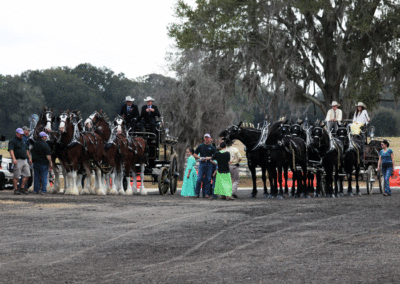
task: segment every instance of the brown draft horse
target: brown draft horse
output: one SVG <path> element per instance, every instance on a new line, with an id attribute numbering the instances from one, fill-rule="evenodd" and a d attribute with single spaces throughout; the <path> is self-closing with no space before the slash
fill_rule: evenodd
<path id="1" fill-rule="evenodd" d="M 117 116 L 114 121 L 115 129 L 117 134 L 115 135 L 116 139 L 112 140 L 113 137 L 110 138 L 116 145 L 119 151 L 119 156 L 120 154 L 123 170 L 118 174 L 117 179 L 122 188 L 122 181 L 124 174 L 127 182 L 127 187 L 126 194 L 131 195 L 134 193 L 142 194 L 143 195 L 147 195 L 147 191 L 144 186 L 144 174 L 145 166 L 148 161 L 148 147 L 147 143 L 143 138 L 137 137 L 132 138 L 126 131 L 124 123 L 124 119 L 120 116 Z M 140 163 L 141 179 L 141 186 L 139 191 L 137 191 L 136 172 L 136 164 Z M 130 180 L 131 175 L 133 179 L 133 188 L 132 188 Z"/>
<path id="2" fill-rule="evenodd" d="M 59 118 L 58 116 L 60 136 L 57 142 L 57 155 L 66 172 L 65 178 L 66 182 L 65 194 L 74 195 L 79 195 L 79 192 L 77 184 L 77 178 L 78 166 L 81 166 L 85 169 L 88 176 L 87 181 L 89 188 L 89 193 L 93 193 L 97 192 L 98 195 L 106 195 L 104 183 L 101 182 L 101 163 L 103 156 L 104 143 L 99 135 L 93 132 L 86 132 L 80 133 L 78 125 L 80 121 L 77 112 L 61 112 Z M 91 170 L 90 165 L 92 161 L 95 165 L 95 184 L 93 189 L 91 177 Z M 82 189 L 82 194 L 87 194 L 86 187 Z"/>
<path id="3" fill-rule="evenodd" d="M 116 178 L 120 172 L 121 173 L 123 168 L 122 163 L 121 156 L 119 152 L 119 143 L 123 143 L 125 138 L 120 136 L 116 136 L 116 133 L 112 132 L 110 125 L 101 110 L 100 112 L 95 111 L 93 114 L 91 114 L 84 124 L 87 129 L 91 129 L 101 137 L 105 146 L 104 150 L 103 165 L 110 169 L 104 176 L 104 183 L 107 188 L 107 194 L 117 194 L 126 195 L 122 185 L 122 177 L 120 181 Z M 119 141 L 115 141 L 116 138 Z M 110 183 L 110 178 L 111 180 L 111 186 Z"/>
<path id="4" fill-rule="evenodd" d="M 44 131 L 48 133 L 52 133 L 52 125 L 55 121 L 55 117 L 53 113 L 53 108 L 49 109 L 45 106 L 41 115 L 40 116 L 38 121 L 33 120 L 35 119 L 30 119 L 30 128 L 31 130 L 28 138 L 30 146 L 29 149 L 30 151 L 35 142 L 40 139 L 39 134 L 40 132 Z M 50 148 L 52 148 L 52 144 L 50 139 L 46 142 L 49 144 Z M 33 192 L 33 187 L 32 185 L 29 189 L 30 192 Z M 55 173 L 59 169 L 54 169 Z M 48 184 L 50 184 L 49 181 Z"/>

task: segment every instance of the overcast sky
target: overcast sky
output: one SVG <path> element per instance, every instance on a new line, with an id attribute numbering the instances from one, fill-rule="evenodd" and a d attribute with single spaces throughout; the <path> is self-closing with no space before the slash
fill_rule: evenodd
<path id="1" fill-rule="evenodd" d="M 74 1 L 16 0 L 12 1 L 1 1 L 0 12 L 0 75 L 15 75 L 27 70 L 40 70 L 53 67 L 64 66 L 74 67 L 82 63 L 89 63 L 97 67 L 105 66 L 117 73 L 123 73 L 129 78 L 134 78 L 152 73 L 158 73 L 164 75 L 170 75 L 167 64 L 165 60 L 166 52 L 172 50 L 173 41 L 167 37 L 167 24 L 176 21 L 173 15 L 173 8 L 178 0 L 121 1 L 117 0 L 99 1 L 86 0 Z M 185 1 L 191 4 L 195 1 Z"/>

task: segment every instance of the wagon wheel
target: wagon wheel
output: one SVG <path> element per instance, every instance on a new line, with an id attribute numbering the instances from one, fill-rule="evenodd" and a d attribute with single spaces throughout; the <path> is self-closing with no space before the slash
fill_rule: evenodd
<path id="1" fill-rule="evenodd" d="M 175 155 L 171 157 L 171 161 L 169 171 L 170 188 L 170 192 L 172 195 L 175 194 L 175 193 L 177 189 L 178 177 L 179 173 L 178 172 L 178 168 L 177 159 Z"/>
<path id="2" fill-rule="evenodd" d="M 160 194 L 163 195 L 167 194 L 170 184 L 169 177 L 169 173 L 168 168 L 164 167 L 162 167 L 159 174 L 158 181 L 158 186 Z"/>
<path id="3" fill-rule="evenodd" d="M 375 180 L 374 175 L 375 171 L 372 165 L 369 165 L 367 171 L 366 176 L 367 174 L 366 182 L 367 188 L 367 192 L 368 194 L 372 194 L 373 190 L 373 188 Z"/>
<path id="4" fill-rule="evenodd" d="M 385 181 L 383 177 L 383 174 L 381 170 L 380 169 L 377 173 L 377 178 L 379 185 L 380 192 L 383 194 L 384 193 Z"/>

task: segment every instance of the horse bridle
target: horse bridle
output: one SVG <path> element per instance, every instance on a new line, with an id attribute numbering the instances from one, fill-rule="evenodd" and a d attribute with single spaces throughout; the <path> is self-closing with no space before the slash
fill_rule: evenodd
<path id="1" fill-rule="evenodd" d="M 94 119 L 96 119 L 97 120 L 96 123 L 98 120 L 97 115 L 100 116 L 102 115 L 99 112 L 95 111 L 94 113 L 89 116 L 85 122 L 86 125 L 86 123 L 89 119 L 92 123 L 92 127 L 96 126 L 95 125 L 95 123 Z"/>

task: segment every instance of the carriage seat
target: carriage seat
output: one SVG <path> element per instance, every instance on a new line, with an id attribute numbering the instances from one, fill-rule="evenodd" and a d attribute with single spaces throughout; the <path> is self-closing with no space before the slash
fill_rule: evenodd
<path id="1" fill-rule="evenodd" d="M 140 121 L 136 123 L 134 131 L 135 130 L 136 132 L 140 132 L 141 130 L 141 125 Z M 145 127 L 146 132 L 150 132 L 150 125 L 151 124 L 147 123 L 146 122 Z M 156 121 L 156 129 L 162 122 L 160 121 Z"/>

